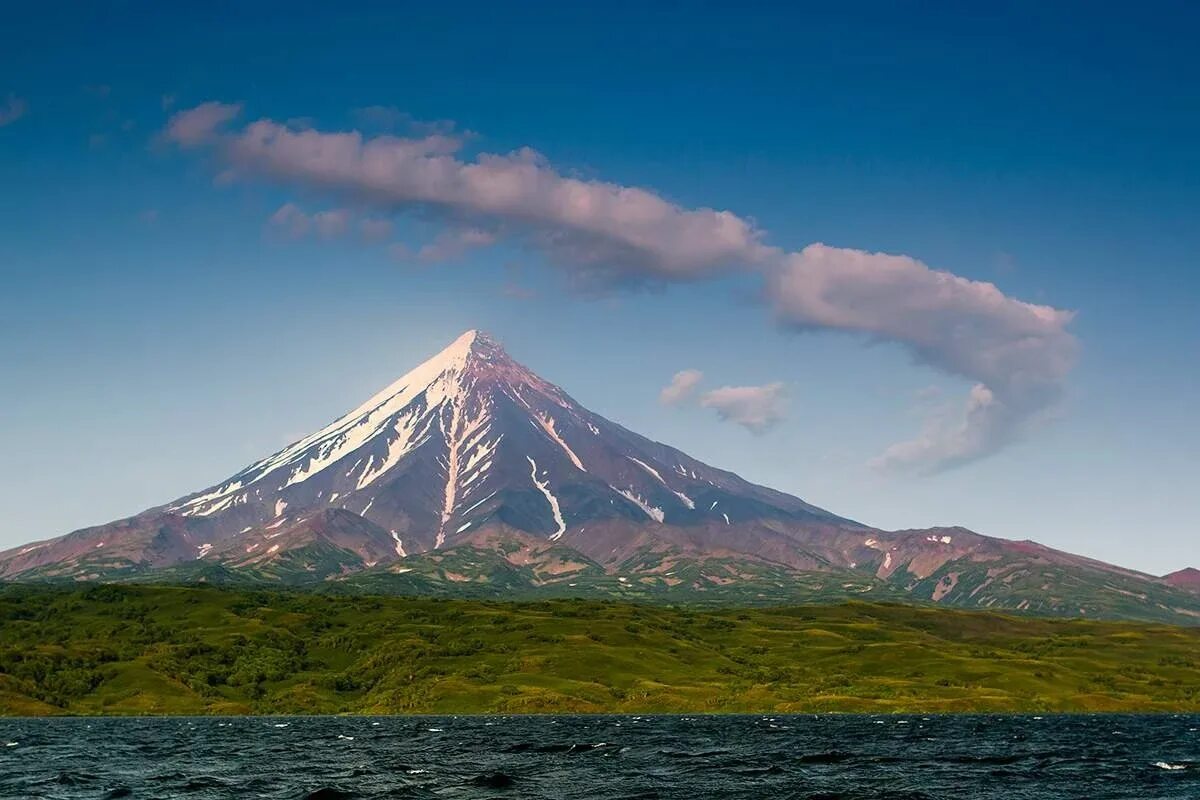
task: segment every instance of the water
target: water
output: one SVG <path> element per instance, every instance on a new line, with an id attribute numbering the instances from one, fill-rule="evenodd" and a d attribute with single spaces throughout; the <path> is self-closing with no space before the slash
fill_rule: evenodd
<path id="1" fill-rule="evenodd" d="M 888 716 L 578 717 L 412 717 L 0 719 L 0 798 L 313 798 L 628 798 L 651 799 L 756 798 L 1003 798 L 1009 800 L 1060 798 L 1200 798 L 1200 716 Z"/>

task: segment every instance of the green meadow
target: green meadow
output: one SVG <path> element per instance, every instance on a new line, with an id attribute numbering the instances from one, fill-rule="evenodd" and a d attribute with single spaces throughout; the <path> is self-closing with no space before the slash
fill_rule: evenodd
<path id="1" fill-rule="evenodd" d="M 9 586 L 0 591 L 0 713 L 9 715 L 194 714 L 721 712 L 980 712 L 1200 711 L 1200 628 L 1008 616 L 990 613 L 860 602 L 781 608 L 723 609 L 567 599 L 526 602 L 328 595 L 207 587 L 95 584 L 84 588 Z"/>

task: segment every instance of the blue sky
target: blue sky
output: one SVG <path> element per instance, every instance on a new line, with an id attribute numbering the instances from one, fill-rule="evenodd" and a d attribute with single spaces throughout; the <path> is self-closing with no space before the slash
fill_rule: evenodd
<path id="1" fill-rule="evenodd" d="M 0 341 L 5 401 L 0 419 L 0 548 L 110 520 L 210 484 L 333 418 L 470 327 L 488 329 L 518 358 L 598 412 L 705 460 L 886 529 L 958 523 L 988 534 L 1037 541 L 1159 573 L 1198 561 L 1200 406 L 1200 225 L 1200 113 L 1194 8 L 1162 3 L 1110 12 L 1092 4 L 1012 4 L 982 12 L 957 5 L 867 4 L 844 10 L 705 4 L 647 10 L 633 4 L 436 8 L 420 5 L 333 12 L 321 7 L 175 9 L 160 5 L 6 11 L 12 30 L 0 55 Z M 294 132 L 455 138 L 454 165 L 530 147 L 553 182 L 646 189 L 670 211 L 632 245 L 591 216 L 580 230 L 525 203 L 496 213 L 476 198 L 367 197 L 360 182 L 331 187 L 303 167 L 239 149 L 257 119 Z M 898 469 L 880 469 L 880 453 L 959 420 L 975 383 L 995 399 L 983 429 L 949 459 L 942 443 Z M 706 391 L 783 383 L 783 419 L 757 435 L 698 402 Z M 768 255 L 708 259 L 707 227 L 681 244 L 671 226 L 699 208 L 730 212 L 753 233 L 735 255 L 766 244 Z M 1023 340 L 1034 320 L 1026 304 L 1075 314 L 1037 328 L 1033 351 L 1001 369 L 979 354 Z M 184 143 L 168 123 L 204 103 L 230 104 L 230 118 Z M 684 368 L 705 374 L 691 402 L 664 406 L 658 392 Z M 962 345 L 922 347 L 920 324 L 929 318 L 966 333 Z M 930 270 L 964 278 L 953 299 L 927 306 Z M 817 311 L 807 288 L 817 275 L 851 304 Z M 872 282 L 878 253 L 908 256 L 884 291 Z M 321 236 L 315 214 L 346 211 L 345 232 Z M 366 218 L 391 226 L 370 242 L 357 229 Z M 777 270 L 795 271 L 793 293 L 770 282 Z M 270 222 L 290 202 L 299 227 Z M 997 286 L 1004 306 L 995 311 L 980 282 Z M 818 241 L 833 248 L 825 261 L 802 249 Z M 475 230 L 487 246 L 458 244 Z"/>

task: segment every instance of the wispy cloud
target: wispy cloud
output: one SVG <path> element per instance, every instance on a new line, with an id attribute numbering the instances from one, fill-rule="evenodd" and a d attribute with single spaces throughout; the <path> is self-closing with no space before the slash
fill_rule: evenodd
<path id="1" fill-rule="evenodd" d="M 714 409 L 722 420 L 736 423 L 757 434 L 764 433 L 784 419 L 786 403 L 785 385 L 777 382 L 760 386 L 726 386 L 704 393 L 700 398 L 700 406 Z"/>
<path id="2" fill-rule="evenodd" d="M 659 399 L 662 404 L 672 406 L 679 405 L 692 397 L 698 385 L 703 378 L 703 372 L 695 369 L 686 369 L 675 373 L 669 384 L 660 391 Z"/>
<path id="3" fill-rule="evenodd" d="M 267 221 L 271 228 L 283 232 L 291 238 L 302 238 L 311 233 L 326 239 L 336 238 L 344 235 L 350 230 L 351 214 L 348 209 L 336 209 L 324 210 L 309 214 L 296 205 L 289 202 L 280 207 Z"/>
<path id="4" fill-rule="evenodd" d="M 496 240 L 496 235 L 492 232 L 477 228 L 469 227 L 459 229 L 453 228 L 441 233 L 431 242 L 422 246 L 416 254 L 417 259 L 425 263 L 437 263 L 459 259 L 465 255 L 468 251 L 492 245 Z"/>
<path id="5" fill-rule="evenodd" d="M 792 331 L 833 330 L 901 344 L 920 362 L 970 381 L 974 384 L 955 424 L 928 424 L 921 436 L 888 448 L 874 463 L 885 468 L 929 472 L 953 467 L 993 453 L 1018 437 L 1061 396 L 1077 345 L 1067 328 L 1073 313 L 1008 297 L 993 285 L 936 270 L 911 257 L 814 244 L 794 253 L 766 244 L 766 234 L 753 221 L 726 210 L 683 207 L 650 190 L 564 174 L 531 149 L 463 156 L 464 137 L 445 124 L 409 135 L 364 136 L 360 131 L 324 131 L 264 119 L 230 129 L 241 106 L 209 102 L 172 117 L 164 134 L 184 149 L 213 147 L 229 177 L 262 179 L 345 198 L 353 205 L 394 213 L 412 211 L 439 214 L 451 224 L 447 236 L 420 249 L 431 261 L 462 250 L 462 231 L 484 231 L 487 238 L 514 237 L 544 251 L 582 286 L 615 286 L 699 280 L 736 270 L 756 276 L 763 282 L 762 303 L 781 327 Z M 716 389 L 709 407 L 753 420 L 730 405 L 738 395 Z M 766 412 L 753 425 L 765 430 L 773 416 Z M 415 257 L 405 246 L 402 256 Z"/>
<path id="6" fill-rule="evenodd" d="M 26 115 L 28 111 L 28 106 L 25 100 L 19 97 L 14 94 L 10 93 L 2 105 L 0 105 L 0 127 L 6 126 L 16 121 Z"/>
<path id="7" fill-rule="evenodd" d="M 382 242 L 387 240 L 392 236 L 394 229 L 394 223 L 390 220 L 383 218 L 373 217 L 369 217 L 360 220 L 358 224 L 360 232 L 364 240 L 371 242 Z"/>
<path id="8" fill-rule="evenodd" d="M 463 139 L 474 135 L 469 132 L 458 132 L 456 122 L 449 120 L 422 120 L 405 111 L 391 106 L 374 105 L 354 110 L 354 118 L 362 128 L 369 130 L 418 136 L 441 135 L 457 135 Z"/>
<path id="9" fill-rule="evenodd" d="M 230 122 L 240 114 L 243 105 L 215 102 L 208 102 L 174 114 L 169 120 L 164 133 L 166 138 L 182 147 L 189 148 L 210 143 L 216 139 L 220 128 Z"/>

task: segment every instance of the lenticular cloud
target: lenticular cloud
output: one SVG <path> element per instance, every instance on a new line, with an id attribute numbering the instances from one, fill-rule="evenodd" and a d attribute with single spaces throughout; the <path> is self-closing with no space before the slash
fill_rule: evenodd
<path id="1" fill-rule="evenodd" d="M 234 127 L 241 106 L 211 102 L 173 115 L 163 135 L 184 150 L 212 149 L 227 177 L 263 180 L 334 195 L 357 206 L 390 213 L 416 212 L 442 214 L 456 231 L 479 231 L 479 247 L 504 237 L 517 238 L 545 252 L 583 286 L 616 286 L 701 280 L 733 271 L 761 277 L 763 303 L 780 326 L 795 331 L 834 330 L 902 344 L 920 362 L 971 381 L 972 387 L 959 414 L 929 420 L 919 437 L 891 446 L 873 462 L 881 468 L 930 472 L 950 468 L 992 454 L 1018 437 L 1061 396 L 1077 345 L 1067 328 L 1073 313 L 1008 297 L 995 286 L 934 269 L 910 257 L 813 244 L 795 253 L 765 244 L 766 234 L 750 220 L 726 210 L 681 207 L 651 190 L 565 175 L 531 149 L 463 156 L 464 139 L 441 129 L 408 137 L 298 128 L 266 118 Z M 431 258 L 459 248 L 457 233 L 430 245 Z"/>

